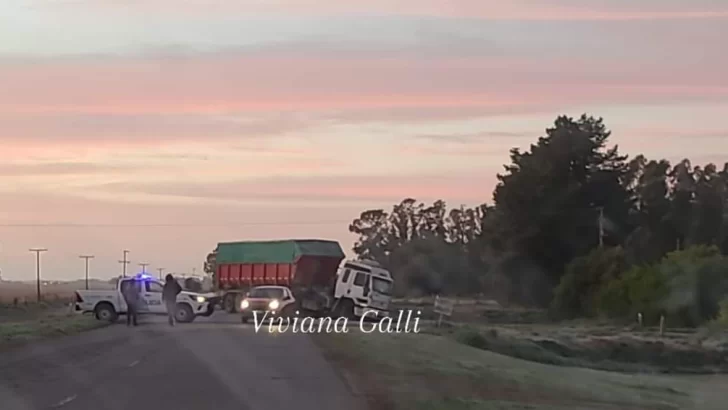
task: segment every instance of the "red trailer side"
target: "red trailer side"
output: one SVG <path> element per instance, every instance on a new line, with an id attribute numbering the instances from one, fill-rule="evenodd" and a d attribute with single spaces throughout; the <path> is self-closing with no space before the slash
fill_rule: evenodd
<path id="1" fill-rule="evenodd" d="M 271 285 L 280 285 L 298 288 L 321 287 L 333 286 L 339 264 L 345 257 L 338 243 L 333 241 L 307 240 L 289 240 L 285 241 L 266 241 L 223 243 L 218 245 L 216 261 L 216 283 L 219 289 L 229 291 L 223 298 L 227 311 L 236 310 L 236 300 L 229 299 L 231 294 L 239 295 L 254 286 Z"/>

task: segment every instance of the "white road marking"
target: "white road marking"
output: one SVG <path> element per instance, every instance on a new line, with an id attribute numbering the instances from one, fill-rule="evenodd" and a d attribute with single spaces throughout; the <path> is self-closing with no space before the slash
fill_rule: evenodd
<path id="1" fill-rule="evenodd" d="M 135 361 L 128 365 L 130 366 L 127 367 L 133 367 L 137 365 L 138 363 L 139 365 L 139 360 L 137 360 Z"/>
<path id="2" fill-rule="evenodd" d="M 56 408 L 61 407 L 76 399 L 77 397 L 77 395 L 72 395 L 62 400 L 52 407 Z"/>

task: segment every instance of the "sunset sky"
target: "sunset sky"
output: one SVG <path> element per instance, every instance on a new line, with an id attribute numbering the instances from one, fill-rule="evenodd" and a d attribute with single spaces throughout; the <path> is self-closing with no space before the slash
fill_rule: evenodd
<path id="1" fill-rule="evenodd" d="M 346 227 L 363 209 L 387 207 L 409 195 L 425 202 L 441 197 L 453 206 L 490 201 L 496 174 L 507 160 L 509 147 L 528 147 L 559 114 L 577 116 L 584 112 L 603 117 L 623 152 L 700 163 L 728 161 L 728 0 L 397 0 L 0 0 L 0 267 L 4 279 L 33 280 L 36 262 L 28 247 L 47 247 L 42 274 L 50 280 L 82 277 L 80 254 L 95 254 L 91 275 L 105 279 L 119 274 L 122 249 L 129 249 L 134 271 L 140 261 L 179 272 L 200 271 L 203 258 L 219 241 L 294 237 L 338 239 L 348 253 L 354 239 Z M 32 226 L 40 224 L 85 224 L 126 226 Z"/>

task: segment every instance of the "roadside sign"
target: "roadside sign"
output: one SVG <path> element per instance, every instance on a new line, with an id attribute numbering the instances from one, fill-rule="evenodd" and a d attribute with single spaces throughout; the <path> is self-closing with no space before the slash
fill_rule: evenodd
<path id="1" fill-rule="evenodd" d="M 441 325 L 442 317 L 445 316 L 450 317 L 453 313 L 455 302 L 451 300 L 440 298 L 438 294 L 435 299 L 434 305 L 434 309 L 433 309 L 435 313 L 439 314 L 437 326 L 439 327 Z"/>

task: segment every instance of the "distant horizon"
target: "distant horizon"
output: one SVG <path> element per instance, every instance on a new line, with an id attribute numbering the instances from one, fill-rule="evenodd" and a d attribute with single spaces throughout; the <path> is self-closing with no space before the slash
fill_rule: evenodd
<path id="1" fill-rule="evenodd" d="M 42 276 L 50 281 L 83 276 L 84 266 L 78 255 L 93 254 L 91 276 L 115 277 L 124 248 L 130 250 L 131 271 L 148 262 L 148 271 L 201 271 L 204 259 L 219 241 L 306 237 L 337 240 L 350 258 L 355 237 L 346 228 L 365 209 L 387 209 L 407 196 L 428 203 L 441 198 L 451 206 L 492 203 L 492 191 L 513 147 L 527 149 L 559 115 L 602 117 L 623 154 L 721 164 L 728 158 L 728 57 L 724 51 L 728 30 L 728 1 L 616 0 L 559 0 L 537 3 L 530 0 L 416 0 L 353 2 L 285 0 L 252 4 L 219 0 L 120 2 L 80 0 L 71 2 L 4 2 L 0 7 L 0 135 L 4 157 L 0 170 L 0 266 L 6 279 L 33 280 L 36 260 L 29 247 L 49 248 L 41 257 Z"/>

